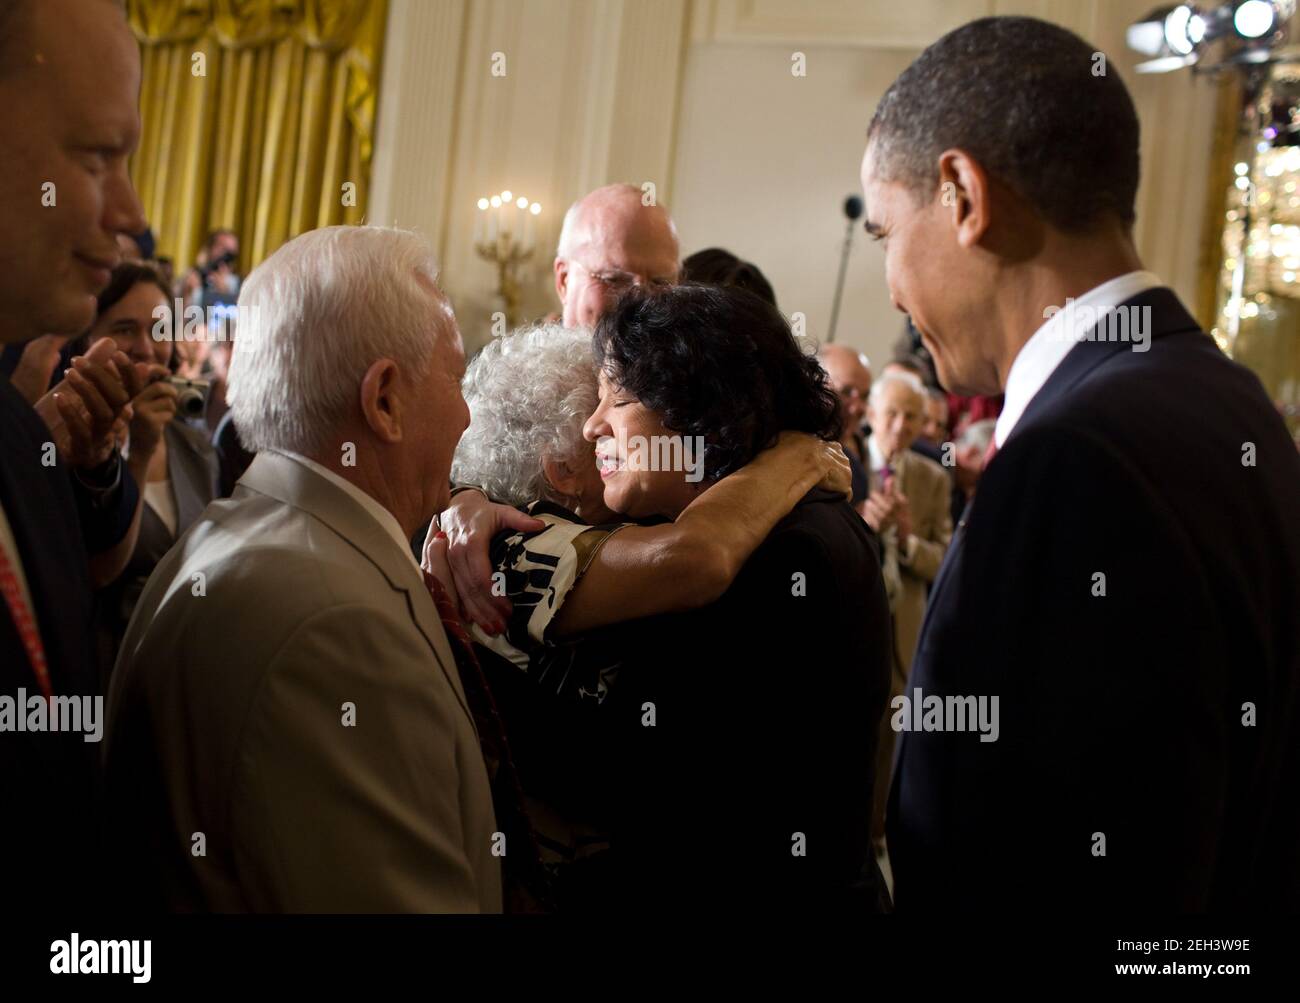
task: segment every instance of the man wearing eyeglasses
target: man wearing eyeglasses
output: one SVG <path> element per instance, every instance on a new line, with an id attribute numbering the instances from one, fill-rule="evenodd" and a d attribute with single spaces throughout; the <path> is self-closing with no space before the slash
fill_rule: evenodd
<path id="1" fill-rule="evenodd" d="M 613 184 L 597 189 L 573 204 L 565 215 L 554 263 L 556 290 L 563 306 L 563 323 L 568 327 L 591 327 L 617 298 L 633 285 L 671 285 L 678 281 L 680 270 L 680 252 L 675 226 L 666 209 L 650 201 L 642 189 L 630 184 Z"/>
<path id="2" fill-rule="evenodd" d="M 845 345 L 833 343 L 821 346 L 817 355 L 828 376 L 829 382 L 839 397 L 842 423 L 841 443 L 849 455 L 861 462 L 866 459 L 866 443 L 863 428 L 866 417 L 866 406 L 873 379 L 867 358 L 864 354 Z"/>

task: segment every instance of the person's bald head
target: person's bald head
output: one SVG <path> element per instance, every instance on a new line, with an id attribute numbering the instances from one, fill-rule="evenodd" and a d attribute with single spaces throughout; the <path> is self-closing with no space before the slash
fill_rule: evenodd
<path id="1" fill-rule="evenodd" d="M 0 128 L 0 340 L 13 341 L 48 333 L 77 334 L 89 327 L 95 315 L 97 294 L 108 285 L 112 270 L 121 259 L 117 235 L 140 233 L 146 224 L 126 168 L 139 137 L 140 55 L 119 0 L 0 0 L 0 104 L 9 112 Z"/>
<path id="2" fill-rule="evenodd" d="M 867 357 L 863 353 L 842 344 L 828 344 L 819 348 L 818 357 L 840 399 L 843 424 L 843 435 L 846 439 L 857 432 L 864 420 L 866 403 L 872 384 L 872 375 Z"/>
<path id="3" fill-rule="evenodd" d="M 565 215 L 554 265 L 556 289 L 563 306 L 563 321 L 566 326 L 593 326 L 606 309 L 632 285 L 671 285 L 679 279 L 680 251 L 675 227 L 669 213 L 660 205 L 644 205 L 642 189 L 629 184 L 614 184 L 597 189 L 573 204 Z"/>

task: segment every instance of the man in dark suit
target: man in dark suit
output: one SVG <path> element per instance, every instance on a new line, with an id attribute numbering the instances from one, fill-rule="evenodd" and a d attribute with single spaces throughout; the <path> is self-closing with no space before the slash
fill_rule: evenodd
<path id="1" fill-rule="evenodd" d="M 1006 394 L 992 458 L 933 588 L 906 696 L 892 715 L 900 740 L 889 808 L 888 840 L 899 912 L 1003 911 L 1294 910 L 1300 903 L 1300 521 L 1300 459 L 1256 377 L 1222 356 L 1169 289 L 1141 266 L 1132 239 L 1139 150 L 1137 117 L 1122 81 L 1089 43 L 1058 27 L 1028 18 L 986 18 L 938 40 L 890 86 L 871 123 L 863 166 L 869 232 L 884 238 L 890 296 L 919 328 L 944 386 L 957 394 Z"/>
<path id="2" fill-rule="evenodd" d="M 136 504 L 137 490 L 112 447 L 111 431 L 139 384 L 129 362 L 109 345 L 78 362 L 41 418 L 5 378 L 0 378 L 0 696 L 8 713 L 0 733 L 0 791 L 11 811 L 0 831 L 0 857 L 8 874 L 4 899 L 10 911 L 67 907 L 85 899 L 95 883 L 93 803 L 98 746 L 84 732 L 19 730 L 16 720 L 44 722 L 51 698 L 103 698 L 94 674 L 87 553 L 105 550 L 123 538 Z M 0 158 L 0 342 L 11 343 L 50 333 L 77 335 L 93 321 L 96 300 L 119 256 L 116 237 L 143 229 L 142 211 L 127 177 L 127 159 L 138 137 L 139 54 L 120 5 L 109 0 L 30 0 L 0 4 L 0 106 L 9 110 Z"/>

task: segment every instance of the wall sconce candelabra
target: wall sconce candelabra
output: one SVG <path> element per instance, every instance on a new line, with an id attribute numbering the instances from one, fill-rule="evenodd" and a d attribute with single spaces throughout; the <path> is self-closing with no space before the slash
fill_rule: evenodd
<path id="1" fill-rule="evenodd" d="M 497 294 L 503 300 L 507 325 L 512 328 L 518 324 L 519 300 L 518 270 L 521 264 L 531 258 L 535 250 L 537 217 L 541 214 L 541 205 L 505 189 L 500 194 L 478 199 L 473 243 L 477 256 L 496 265 L 498 277 Z"/>

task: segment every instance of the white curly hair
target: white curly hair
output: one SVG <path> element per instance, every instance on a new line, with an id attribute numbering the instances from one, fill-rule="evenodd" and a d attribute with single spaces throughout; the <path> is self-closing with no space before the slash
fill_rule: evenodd
<path id="1" fill-rule="evenodd" d="M 453 461 L 452 476 L 455 482 L 480 486 L 494 499 L 518 507 L 543 498 L 558 502 L 565 501 L 544 478 L 543 459 L 547 457 L 560 462 L 591 462 L 593 446 L 583 439 L 582 426 L 595 409 L 598 399 L 591 331 L 567 328 L 557 323 L 543 323 L 515 331 L 488 343 L 469 364 L 461 387 L 471 413 L 471 423 L 460 441 Z"/>

